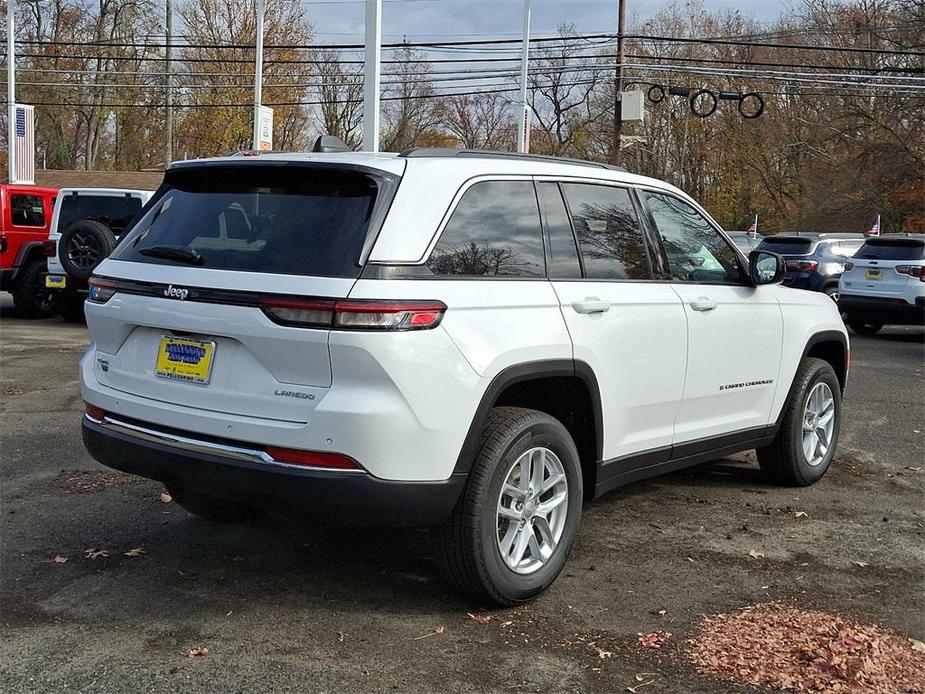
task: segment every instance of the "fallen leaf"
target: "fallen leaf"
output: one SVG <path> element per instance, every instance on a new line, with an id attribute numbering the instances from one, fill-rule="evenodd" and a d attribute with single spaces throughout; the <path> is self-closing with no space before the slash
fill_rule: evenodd
<path id="1" fill-rule="evenodd" d="M 347 633 L 342 631 L 337 631 L 338 642 L 343 642 L 348 635 Z"/>
<path id="2" fill-rule="evenodd" d="M 597 651 L 598 659 L 603 660 L 612 657 L 613 653 L 599 647 L 594 644 L 589 644 Z"/>
<path id="3" fill-rule="evenodd" d="M 52 562 L 62 564 L 67 562 L 68 558 L 61 555 L 57 555 L 53 558 Z"/>
<path id="4" fill-rule="evenodd" d="M 505 621 L 500 625 L 502 629 L 510 626 L 513 624 L 513 621 Z"/>
<path id="5" fill-rule="evenodd" d="M 803 511 L 795 511 L 793 514 L 794 518 L 808 517 L 807 513 Z"/>
<path id="6" fill-rule="evenodd" d="M 437 636 L 443 634 L 446 628 L 442 625 L 438 625 L 435 630 L 431 632 L 415 638 L 412 640 L 420 640 L 428 638 L 433 636 Z"/>
<path id="7" fill-rule="evenodd" d="M 196 646 L 198 647 L 193 647 L 184 652 L 181 652 L 181 654 L 188 658 L 199 657 L 207 655 L 209 651 L 208 647 Z"/>
<path id="8" fill-rule="evenodd" d="M 859 561 L 856 560 L 852 562 L 857 566 L 863 568 L 868 566 L 869 565 L 867 562 Z"/>
<path id="9" fill-rule="evenodd" d="M 475 614 L 467 611 L 467 616 L 473 621 L 479 624 L 486 624 L 492 620 L 492 616 L 488 615 Z"/>
<path id="10" fill-rule="evenodd" d="M 110 553 L 106 550 L 93 548 L 91 548 L 84 551 L 85 557 L 94 560 L 99 557 L 108 557 Z"/>
<path id="11" fill-rule="evenodd" d="M 169 503 L 173 500 L 170 494 L 166 492 L 161 492 L 159 496 L 159 500 L 163 503 Z"/>
<path id="12" fill-rule="evenodd" d="M 755 559 L 763 558 L 766 556 L 761 552 L 759 551 L 754 549 L 750 549 L 748 553 L 749 556 Z"/>
<path id="13" fill-rule="evenodd" d="M 655 679 L 651 679 L 651 680 L 644 682 L 632 687 L 628 686 L 625 691 L 635 694 L 639 691 L 638 690 L 650 684 L 654 683 Z"/>
<path id="14" fill-rule="evenodd" d="M 658 631 L 656 632 L 651 632 L 640 636 L 639 641 L 644 647 L 658 649 L 671 637 L 671 633 L 662 631 Z"/>
<path id="15" fill-rule="evenodd" d="M 139 548 L 134 548 L 124 552 L 124 556 L 131 557 L 138 557 L 147 554 L 143 547 L 137 547 Z"/>

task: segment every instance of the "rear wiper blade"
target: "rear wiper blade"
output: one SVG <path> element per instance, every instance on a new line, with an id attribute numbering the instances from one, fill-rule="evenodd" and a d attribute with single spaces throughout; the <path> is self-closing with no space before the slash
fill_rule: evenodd
<path id="1" fill-rule="evenodd" d="M 189 247 L 177 246 L 158 245 L 140 249 L 139 253 L 146 256 L 161 258 L 194 265 L 200 265 L 204 264 L 204 259 L 198 251 Z"/>

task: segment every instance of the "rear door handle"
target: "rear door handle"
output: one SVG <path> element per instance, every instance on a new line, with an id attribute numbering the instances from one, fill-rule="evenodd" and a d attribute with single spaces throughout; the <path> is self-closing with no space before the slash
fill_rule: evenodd
<path id="1" fill-rule="evenodd" d="M 702 312 L 711 311 L 717 308 L 717 302 L 714 300 L 707 297 L 698 297 L 698 298 L 690 301 L 689 304 L 694 311 Z"/>
<path id="2" fill-rule="evenodd" d="M 572 302 L 572 307 L 577 313 L 584 314 L 602 313 L 608 311 L 610 307 L 610 302 L 601 300 L 596 297 L 588 297 L 581 301 Z"/>

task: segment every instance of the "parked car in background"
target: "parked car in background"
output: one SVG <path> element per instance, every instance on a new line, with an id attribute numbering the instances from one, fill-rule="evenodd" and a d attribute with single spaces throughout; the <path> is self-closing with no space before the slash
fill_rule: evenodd
<path id="1" fill-rule="evenodd" d="M 448 581 L 480 604 L 518 605 L 543 592 L 562 570 L 577 534 L 583 502 L 630 482 L 752 448 L 768 476 L 784 484 L 806 486 L 822 478 L 835 455 L 849 360 L 847 334 L 835 304 L 823 296 L 779 287 L 784 261 L 773 253 L 753 251 L 747 259 L 696 201 L 669 184 L 602 164 L 455 149 L 423 148 L 397 155 L 364 153 L 272 154 L 180 162 L 170 165 L 161 189 L 112 255 L 94 271 L 85 313 L 93 342 L 80 362 L 84 442 L 92 456 L 107 466 L 162 481 L 177 504 L 200 516 L 230 522 L 260 510 L 305 512 L 329 523 L 436 527 L 437 559 Z"/>
<path id="2" fill-rule="evenodd" d="M 68 320 L 79 320 L 83 319 L 83 303 L 88 290 L 87 281 L 95 267 L 113 251 L 118 239 L 138 214 L 151 195 L 152 191 L 125 189 L 90 188 L 62 188 L 59 193 L 52 217 L 46 250 L 48 256 L 48 274 L 45 280 L 46 286 L 60 293 L 59 309 Z"/>
<path id="3" fill-rule="evenodd" d="M 856 333 L 867 335 L 876 334 L 885 324 L 925 325 L 925 235 L 896 234 L 867 239 L 855 256 L 847 262 L 840 283 L 838 303 L 847 323 Z"/>
<path id="4" fill-rule="evenodd" d="M 745 231 L 728 231 L 727 233 L 735 245 L 746 255 L 759 246 L 763 238 L 761 235 L 753 235 Z"/>
<path id="5" fill-rule="evenodd" d="M 865 243 L 863 234 L 837 233 L 801 233 L 779 234 L 765 237 L 757 248 L 779 254 L 784 258 L 786 270 L 784 285 L 790 287 L 822 292 L 837 301 L 838 295 L 839 278 L 844 270 L 845 262 Z"/>
<path id="6" fill-rule="evenodd" d="M 48 236 L 57 189 L 30 185 L 0 184 L 0 289 L 11 293 L 17 310 L 23 316 L 33 318 L 49 317 L 57 312 L 57 296 L 45 288 L 43 276 L 47 267 L 42 245 Z"/>

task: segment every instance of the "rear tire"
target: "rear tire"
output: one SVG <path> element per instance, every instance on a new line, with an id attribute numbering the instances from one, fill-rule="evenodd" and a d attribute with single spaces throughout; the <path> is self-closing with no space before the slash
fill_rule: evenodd
<path id="1" fill-rule="evenodd" d="M 259 515 L 256 509 L 228 500 L 188 490 L 178 484 L 165 484 L 170 495 L 176 503 L 189 512 L 206 520 L 218 523 L 231 523 L 240 522 Z"/>
<path id="2" fill-rule="evenodd" d="M 93 220 L 84 219 L 73 222 L 62 234 L 58 243 L 60 263 L 69 276 L 83 280 L 88 279 L 97 265 L 112 253 L 117 243 L 114 233 L 104 224 Z"/>
<path id="3" fill-rule="evenodd" d="M 515 407 L 498 407 L 491 412 L 465 489 L 450 517 L 437 532 L 437 555 L 442 574 L 450 585 L 477 602 L 513 606 L 533 599 L 550 586 L 562 569 L 574 544 L 580 520 L 582 497 L 582 473 L 577 449 L 566 428 L 556 419 L 542 412 Z"/>
<path id="4" fill-rule="evenodd" d="M 841 409 L 841 389 L 837 376 L 829 363 L 817 358 L 806 358 L 800 364 L 784 410 L 781 426 L 774 440 L 769 446 L 755 450 L 761 469 L 774 482 L 788 486 L 808 486 L 821 479 L 830 465 L 836 449 L 840 427 Z"/>
<path id="5" fill-rule="evenodd" d="M 849 317 L 848 324 L 854 332 L 860 335 L 870 336 L 876 334 L 883 327 L 882 323 L 866 321 L 858 319 L 853 319 Z"/>
<path id="6" fill-rule="evenodd" d="M 21 267 L 16 279 L 16 285 L 11 292 L 15 306 L 19 314 L 26 318 L 37 319 L 49 318 L 57 313 L 60 299 L 57 292 L 44 288 L 44 274 L 46 270 L 46 262 L 44 258 L 34 258 Z"/>

